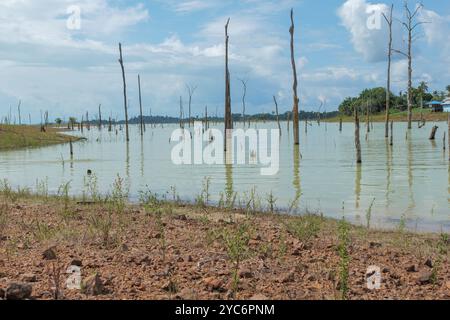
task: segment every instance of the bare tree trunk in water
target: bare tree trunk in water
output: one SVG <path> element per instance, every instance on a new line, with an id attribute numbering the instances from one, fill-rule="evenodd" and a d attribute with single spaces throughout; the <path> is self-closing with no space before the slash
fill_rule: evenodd
<path id="1" fill-rule="evenodd" d="M 242 79 L 239 79 L 241 82 L 243 86 L 243 90 L 242 103 L 243 107 L 242 114 L 244 127 L 245 129 L 246 121 L 245 115 L 246 109 L 246 100 L 245 102 L 247 91 L 247 81 Z"/>
<path id="2" fill-rule="evenodd" d="M 393 38 L 392 33 L 393 15 L 394 5 L 392 4 L 389 17 L 387 17 L 383 12 L 383 17 L 384 17 L 388 25 L 389 29 L 389 34 L 388 57 L 388 64 L 387 77 L 386 100 L 386 106 L 385 127 L 385 138 L 389 138 L 389 123 L 390 101 L 390 97 L 391 75 L 391 68 L 392 50 L 392 46 Z"/>
<path id="3" fill-rule="evenodd" d="M 140 76 L 141 75 L 138 75 L 138 82 L 139 96 L 140 114 L 140 131 L 142 137 L 144 133 L 143 110 L 142 107 L 141 85 Z"/>
<path id="4" fill-rule="evenodd" d="M 294 34 L 295 30 L 294 21 L 294 12 L 291 8 L 291 26 L 289 31 L 291 36 L 290 48 L 291 54 L 291 61 L 294 81 L 293 82 L 293 98 L 294 102 L 293 109 L 293 123 L 294 141 L 294 145 L 299 145 L 299 101 L 297 89 L 298 82 L 297 77 L 294 48 Z"/>
<path id="5" fill-rule="evenodd" d="M 429 139 L 430 140 L 435 140 L 435 136 L 438 129 L 438 126 L 433 126 Z"/>
<path id="6" fill-rule="evenodd" d="M 228 60 L 229 48 L 229 39 L 228 30 L 230 19 L 228 19 L 225 28 L 225 51 L 226 49 L 225 56 L 225 120 L 225 133 L 224 138 L 225 136 L 224 150 L 227 151 L 228 149 L 228 144 L 232 138 L 228 135 L 232 133 L 228 131 L 233 130 L 233 122 L 231 108 L 231 97 L 230 80 L 230 76 Z"/>
<path id="7" fill-rule="evenodd" d="M 277 101 L 275 96 L 273 96 L 274 101 L 276 109 L 276 115 L 277 123 L 280 134 L 280 136 L 282 135 L 280 123 L 279 118 L 278 106 Z"/>
<path id="8" fill-rule="evenodd" d="M 101 105 L 100 103 L 98 108 L 99 112 L 99 120 L 98 127 L 100 131 L 102 128 L 102 118 L 101 109 Z"/>
<path id="9" fill-rule="evenodd" d="M 121 66 L 123 83 L 124 106 L 125 114 L 126 137 L 126 141 L 129 142 L 129 136 L 128 117 L 127 97 L 126 88 L 126 80 L 124 66 L 123 61 L 122 50 L 122 46 L 120 42 L 119 45 L 119 49 L 120 55 L 119 62 Z"/>
<path id="10" fill-rule="evenodd" d="M 361 152 L 360 133 L 360 124 L 359 119 L 358 108 L 356 105 L 354 108 L 354 112 L 355 132 L 355 138 L 356 156 L 356 160 L 358 164 L 362 163 Z"/>

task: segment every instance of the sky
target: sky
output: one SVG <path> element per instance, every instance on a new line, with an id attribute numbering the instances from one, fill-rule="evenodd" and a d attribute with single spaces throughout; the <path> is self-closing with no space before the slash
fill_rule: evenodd
<path id="1" fill-rule="evenodd" d="M 79 118 L 87 111 L 93 116 L 101 103 L 104 115 L 123 120 L 122 76 L 118 58 L 118 43 L 122 42 L 130 105 L 129 112 L 131 117 L 139 114 L 137 75 L 141 75 L 144 114 L 177 116 L 179 112 L 179 97 L 182 96 L 186 108 L 188 97 L 186 85 L 197 86 L 192 105 L 192 114 L 201 116 L 207 104 L 210 114 L 223 115 L 224 95 L 224 26 L 230 17 L 230 66 L 233 113 L 242 112 L 242 79 L 247 81 L 247 113 L 273 112 L 273 95 L 277 97 L 281 113 L 292 108 L 292 76 L 289 46 L 290 9 L 294 8 L 296 29 L 295 38 L 295 57 L 298 71 L 301 110 L 316 111 L 323 101 L 325 111 L 335 110 L 346 96 L 355 96 L 365 87 L 385 86 L 387 67 L 386 57 L 388 40 L 387 27 L 381 13 L 387 13 L 392 2 L 394 6 L 394 47 L 399 50 L 405 50 L 405 31 L 401 23 L 404 18 L 403 0 L 378 1 L 352 0 L 123 0 L 0 0 L 0 116 L 7 116 L 11 107 L 14 114 L 21 99 L 22 118 L 32 117 L 33 122 L 39 121 L 41 110 L 48 110 L 50 118 L 75 116 Z M 414 84 L 427 81 L 431 90 L 444 90 L 450 83 L 450 1 L 423 0 L 424 7 L 416 19 L 423 23 L 418 27 L 413 48 L 414 62 Z M 396 93 L 406 89 L 407 61 L 402 55 L 395 54 L 392 69 L 393 89 Z M 408 0 L 413 11 L 417 1 Z"/>

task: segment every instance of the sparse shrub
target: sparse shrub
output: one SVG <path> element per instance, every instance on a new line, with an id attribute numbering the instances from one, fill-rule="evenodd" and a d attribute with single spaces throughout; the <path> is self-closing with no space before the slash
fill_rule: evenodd
<path id="1" fill-rule="evenodd" d="M 274 196 L 272 190 L 267 196 L 268 210 L 272 215 L 275 212 L 276 208 L 276 203 L 277 199 Z"/>
<path id="2" fill-rule="evenodd" d="M 106 214 L 98 213 L 94 213 L 89 217 L 88 221 L 91 232 L 100 237 L 104 246 L 108 246 L 110 242 L 111 233 L 113 226 L 113 221 L 111 213 Z"/>
<path id="3" fill-rule="evenodd" d="M 54 237 L 55 233 L 55 231 L 56 230 L 52 229 L 48 224 L 35 220 L 32 226 L 33 230 L 33 233 L 36 239 L 40 241 L 45 241 L 50 239 Z"/>
<path id="4" fill-rule="evenodd" d="M 322 217 L 312 214 L 308 214 L 303 216 L 292 219 L 287 222 L 286 225 L 288 232 L 298 239 L 303 242 L 309 242 L 313 238 L 317 236 L 321 229 L 322 221 Z"/>
<path id="5" fill-rule="evenodd" d="M 2 203 L 0 206 L 0 241 L 1 241 L 7 227 L 8 222 L 9 208 L 7 204 L 6 203 Z"/>
<path id="6" fill-rule="evenodd" d="M 339 241 L 338 250 L 340 261 L 339 265 L 340 285 L 341 300 L 346 300 L 348 295 L 349 287 L 348 283 L 349 277 L 349 268 L 350 258 L 349 254 L 348 249 L 350 243 L 349 230 L 350 229 L 349 225 L 344 218 L 339 222 L 338 229 L 338 235 Z"/>
<path id="7" fill-rule="evenodd" d="M 230 259 L 233 263 L 232 280 L 232 291 L 235 296 L 238 288 L 239 282 L 239 269 L 242 261 L 249 257 L 250 251 L 249 247 L 250 235 L 250 228 L 248 224 L 241 224 L 236 227 L 232 229 L 226 229 L 222 230 L 221 235 L 221 239 L 222 239 Z"/>
<path id="8" fill-rule="evenodd" d="M 110 203 L 112 207 L 111 210 L 112 210 L 116 213 L 121 215 L 125 212 L 126 203 L 128 199 L 128 190 L 125 190 L 124 183 L 123 179 L 118 174 L 113 184 L 113 188 L 110 199 Z"/>
<path id="9" fill-rule="evenodd" d="M 101 200 L 101 195 L 98 188 L 98 179 L 96 175 L 95 174 L 91 174 L 86 177 L 84 177 L 84 188 L 82 193 L 83 201 L 85 201 L 89 200 L 95 202 L 97 202 Z"/>

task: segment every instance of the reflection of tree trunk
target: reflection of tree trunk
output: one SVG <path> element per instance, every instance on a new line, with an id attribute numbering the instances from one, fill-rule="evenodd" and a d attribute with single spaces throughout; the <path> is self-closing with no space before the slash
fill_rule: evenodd
<path id="1" fill-rule="evenodd" d="M 392 164 L 393 158 L 392 159 L 393 152 L 392 147 L 391 149 L 387 143 L 386 145 L 386 155 L 387 159 L 386 164 L 387 170 L 387 177 L 386 196 L 386 208 L 388 208 L 390 203 L 391 183 L 392 170 L 393 162 Z"/>
<path id="2" fill-rule="evenodd" d="M 390 146 L 393 146 L 393 133 L 394 135 L 393 128 L 394 123 L 395 122 L 391 121 L 391 125 L 390 126 L 391 130 L 390 135 Z"/>
<path id="3" fill-rule="evenodd" d="M 295 200 L 297 203 L 301 196 L 301 188 L 300 167 L 300 150 L 299 146 L 295 145 L 294 146 L 294 153 L 293 157 L 294 163 L 293 167 L 294 169 L 293 178 L 294 176 L 293 185 L 295 192 Z"/>
<path id="4" fill-rule="evenodd" d="M 357 210 L 360 206 L 361 190 L 362 171 L 362 166 L 358 165 L 356 167 L 355 190 L 355 195 L 356 197 L 355 202 L 356 208 Z"/>
<path id="5" fill-rule="evenodd" d="M 293 73 L 294 80 L 293 85 L 293 98 L 294 102 L 293 109 L 293 120 L 294 142 L 295 145 L 299 145 L 299 100 L 297 90 L 297 84 L 298 84 L 296 68 L 295 60 L 294 47 L 294 33 L 295 29 L 294 22 L 294 13 L 292 8 L 291 13 L 291 25 L 290 29 L 291 41 L 290 47 L 291 51 L 291 61 Z"/>
<path id="6" fill-rule="evenodd" d="M 342 132 L 343 124 L 342 115 L 339 120 L 339 132 Z"/>
<path id="7" fill-rule="evenodd" d="M 450 113 L 448 116 L 448 141 L 449 157 L 449 162 L 450 160 Z"/>

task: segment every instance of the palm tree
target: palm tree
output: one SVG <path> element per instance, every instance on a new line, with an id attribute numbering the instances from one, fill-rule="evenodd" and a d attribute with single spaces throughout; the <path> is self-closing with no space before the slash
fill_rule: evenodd
<path id="1" fill-rule="evenodd" d="M 420 100 L 421 106 L 423 109 L 423 96 L 428 92 L 429 88 L 427 82 L 423 81 L 421 82 L 420 83 L 418 88 L 420 95 Z"/>
<path id="2" fill-rule="evenodd" d="M 59 128 L 61 126 L 62 122 L 63 122 L 61 118 L 57 118 L 56 117 L 55 122 L 58 126 Z"/>

